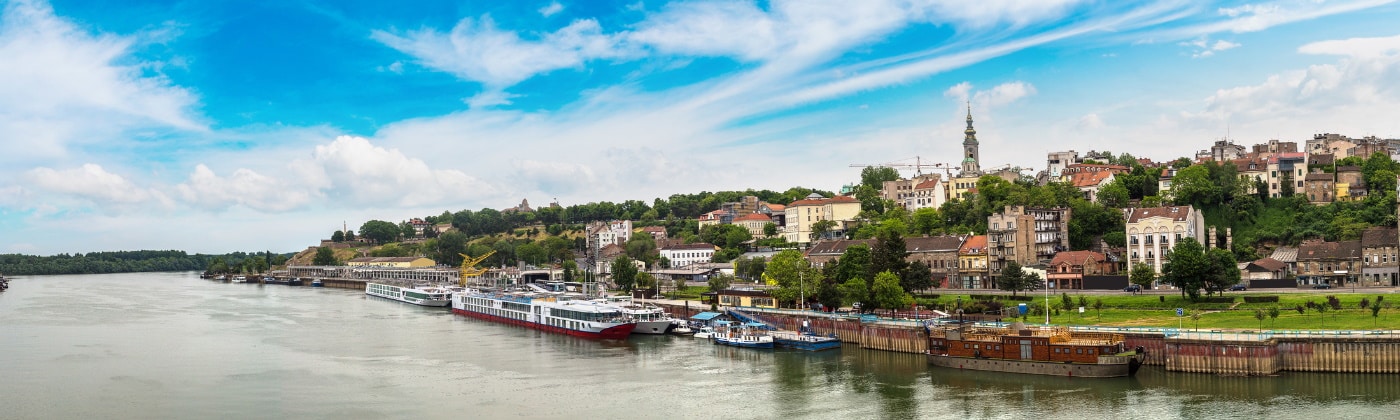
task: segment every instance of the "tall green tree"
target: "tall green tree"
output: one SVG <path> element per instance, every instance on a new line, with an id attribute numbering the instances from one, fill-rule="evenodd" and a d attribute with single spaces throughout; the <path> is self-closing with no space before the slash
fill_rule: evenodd
<path id="1" fill-rule="evenodd" d="M 1010 261 L 1003 267 L 1000 277 L 997 282 L 997 287 L 1002 290 L 1009 291 L 1015 296 L 1017 292 L 1026 289 L 1026 275 L 1021 265 L 1014 261 Z"/>
<path id="2" fill-rule="evenodd" d="M 835 267 L 833 275 L 835 282 L 844 284 L 847 281 L 853 278 L 866 278 L 869 274 L 869 269 L 871 261 L 870 248 L 865 244 L 855 244 L 848 247 L 839 259 L 835 261 Z"/>
<path id="3" fill-rule="evenodd" d="M 1118 209 L 1127 207 L 1129 200 L 1129 192 L 1121 178 L 1116 178 L 1100 188 L 1097 194 L 1098 203 L 1106 207 Z"/>
<path id="4" fill-rule="evenodd" d="M 731 276 L 721 274 L 710 277 L 707 283 L 710 292 L 719 292 L 729 288 L 734 278 Z"/>
<path id="5" fill-rule="evenodd" d="M 610 267 L 613 282 L 621 289 L 628 292 L 632 291 L 636 286 L 636 280 L 638 271 L 631 258 L 624 254 L 615 258 Z"/>
<path id="6" fill-rule="evenodd" d="M 333 233 L 331 240 L 337 243 L 345 241 L 345 234 L 342 230 L 338 230 Z"/>
<path id="7" fill-rule="evenodd" d="M 877 235 L 874 245 L 871 250 L 871 259 L 870 270 L 865 278 L 872 278 L 880 272 L 888 271 L 895 274 L 897 279 L 903 276 L 908 267 L 907 257 L 908 253 L 905 242 L 902 236 L 896 229 L 888 228 L 882 228 Z"/>
<path id="8" fill-rule="evenodd" d="M 862 303 L 860 310 L 862 312 L 869 312 L 870 306 L 863 304 L 866 302 L 870 302 L 870 289 L 867 282 L 861 278 L 854 278 L 842 283 L 841 290 L 845 298 L 842 306 L 846 305 L 850 305 L 858 302 Z"/>
<path id="9" fill-rule="evenodd" d="M 895 181 L 901 179 L 898 171 L 891 167 L 879 166 L 864 167 L 861 172 L 861 185 L 870 187 L 878 191 L 883 188 L 883 183 L 887 181 Z"/>
<path id="10" fill-rule="evenodd" d="M 1213 248 L 1207 251 L 1206 256 L 1210 264 L 1210 274 L 1204 279 L 1204 285 L 1208 293 L 1212 292 L 1219 294 L 1228 288 L 1240 282 L 1241 276 L 1234 255 L 1231 251 L 1219 248 Z"/>
<path id="11" fill-rule="evenodd" d="M 899 277 L 895 274 L 888 271 L 877 274 L 871 288 L 871 309 L 902 309 L 910 307 L 913 300 L 899 285 Z"/>
<path id="12" fill-rule="evenodd" d="M 815 241 L 822 238 L 836 227 L 836 223 L 831 220 L 821 220 L 814 222 L 811 226 L 811 231 L 809 235 L 809 239 Z"/>
<path id="13" fill-rule="evenodd" d="M 1214 262 L 1208 258 L 1204 249 L 1196 239 L 1187 237 L 1176 243 L 1175 247 L 1167 253 L 1167 261 L 1162 267 L 1164 281 L 1180 289 L 1183 297 L 1189 297 L 1193 300 L 1199 297 L 1200 290 L 1204 285 L 1205 279 L 1213 275 L 1213 269 Z"/>
<path id="14" fill-rule="evenodd" d="M 797 302 L 800 296 L 816 293 L 817 285 L 820 280 L 820 271 L 812 268 L 810 264 L 803 256 L 801 252 L 794 250 L 785 250 L 779 252 L 772 257 L 767 265 L 763 276 L 768 284 L 778 286 L 770 291 L 775 300 L 783 304 Z"/>
<path id="15" fill-rule="evenodd" d="M 767 237 L 773 237 L 778 234 L 777 225 L 774 223 L 766 223 L 763 227 L 763 234 Z"/>
<path id="16" fill-rule="evenodd" d="M 903 289 L 910 292 L 920 290 L 925 290 L 936 286 L 932 278 L 932 271 L 927 263 L 920 261 L 916 261 L 909 264 L 908 268 L 901 279 L 900 284 Z"/>
<path id="17" fill-rule="evenodd" d="M 330 266 L 339 265 L 332 249 L 328 247 L 319 247 L 313 259 L 313 265 L 320 266 Z"/>
<path id="18" fill-rule="evenodd" d="M 360 229 L 361 236 L 366 239 L 376 243 L 384 243 L 393 241 L 399 236 L 400 232 L 399 227 L 390 222 L 379 220 L 371 220 L 364 223 Z"/>

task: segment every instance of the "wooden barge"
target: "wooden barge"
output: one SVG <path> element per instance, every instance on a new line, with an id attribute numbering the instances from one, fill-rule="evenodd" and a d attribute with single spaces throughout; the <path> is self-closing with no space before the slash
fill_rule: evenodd
<path id="1" fill-rule="evenodd" d="M 979 327 L 964 325 L 952 325 L 929 328 L 929 361 L 931 365 L 950 368 L 1061 376 L 1098 377 L 1118 377 L 1133 376 L 1141 365 L 1142 349 L 1126 350 L 1122 334 L 1090 332 L 1075 332 L 1063 327 L 1028 327 L 1018 322 L 1006 328 Z"/>

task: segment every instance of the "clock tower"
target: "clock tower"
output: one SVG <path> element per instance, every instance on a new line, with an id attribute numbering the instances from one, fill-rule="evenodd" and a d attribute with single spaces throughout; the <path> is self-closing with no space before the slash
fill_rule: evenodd
<path id="1" fill-rule="evenodd" d="M 977 176 L 981 175 L 979 163 L 979 145 L 976 136 L 976 131 L 973 127 L 973 121 L 969 102 L 967 116 L 966 120 L 967 126 L 963 143 L 963 157 L 960 176 Z"/>

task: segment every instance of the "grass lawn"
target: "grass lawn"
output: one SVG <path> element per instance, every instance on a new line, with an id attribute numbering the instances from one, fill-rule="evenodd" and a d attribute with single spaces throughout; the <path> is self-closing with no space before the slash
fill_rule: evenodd
<path id="1" fill-rule="evenodd" d="M 1400 307 L 1382 309 L 1377 317 L 1372 317 L 1371 309 L 1361 309 L 1359 303 L 1365 297 L 1371 305 L 1376 302 L 1377 294 L 1332 293 L 1311 294 L 1279 294 L 1279 303 L 1244 303 L 1241 296 L 1275 296 L 1263 293 L 1225 294 L 1237 298 L 1234 303 L 1204 303 L 1192 302 L 1177 295 L 1083 295 L 1087 302 L 1084 314 L 1061 310 L 1058 316 L 1051 310 L 1051 322 L 1056 324 L 1149 327 L 1176 327 L 1208 329 L 1258 329 L 1262 325 L 1255 317 L 1255 309 L 1265 310 L 1262 328 L 1285 330 L 1352 329 L 1359 330 L 1382 329 L 1400 329 Z M 951 309 L 956 307 L 957 298 L 961 297 L 964 306 L 991 298 L 985 295 L 940 295 L 935 299 L 919 298 L 920 304 Z M 1320 305 L 1326 305 L 1328 295 L 1335 296 L 1341 303 L 1341 311 L 1329 309 L 1320 315 L 1316 310 L 1307 309 L 1301 314 L 1294 309 L 1298 306 L 1305 306 L 1308 300 Z M 1006 300 L 1001 301 L 1004 306 L 1015 306 L 1019 303 L 1026 303 L 1034 307 L 1044 307 L 1044 295 L 1032 295 L 1036 299 L 1029 302 Z M 1386 294 L 1385 302 L 1400 306 L 1400 295 Z M 1050 301 L 1052 308 L 1060 307 L 1061 295 L 1051 294 Z M 1278 307 L 1281 313 L 1277 319 L 1267 317 L 1268 308 Z M 1027 316 L 1027 322 L 1038 323 L 1044 321 L 1044 314 Z M 1103 309 L 1097 312 L 1093 307 L 1095 300 L 1103 301 Z M 1177 318 L 1175 308 L 1184 308 L 1186 316 Z M 1080 295 L 1069 294 L 1077 307 Z M 1200 313 L 1200 320 L 1192 320 L 1191 313 Z"/>
<path id="2" fill-rule="evenodd" d="M 688 286 L 679 291 L 667 291 L 664 294 L 667 299 L 682 300 L 700 300 L 702 294 L 710 289 L 706 286 Z"/>

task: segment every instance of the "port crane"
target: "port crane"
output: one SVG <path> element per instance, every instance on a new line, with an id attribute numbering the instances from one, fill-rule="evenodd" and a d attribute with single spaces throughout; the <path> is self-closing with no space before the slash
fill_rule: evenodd
<path id="1" fill-rule="evenodd" d="M 496 250 L 491 250 L 478 257 L 471 257 L 465 254 L 460 254 L 464 259 L 459 269 L 459 285 L 465 287 L 469 278 L 478 277 L 485 273 L 488 269 L 484 268 L 477 268 L 476 266 L 494 254 Z"/>
<path id="2" fill-rule="evenodd" d="M 914 169 L 917 175 L 922 175 L 922 168 L 934 168 L 935 171 L 940 170 L 945 171 L 948 178 L 951 178 L 954 168 L 947 164 L 943 163 L 935 163 L 923 164 L 920 156 L 913 157 L 914 163 L 899 163 L 895 162 L 882 164 L 851 164 L 850 167 L 887 167 L 901 169 Z M 905 159 L 902 161 L 907 161 L 910 159 Z"/>

